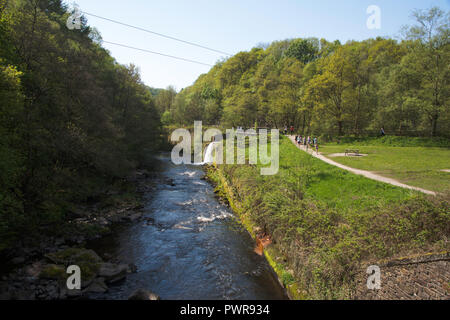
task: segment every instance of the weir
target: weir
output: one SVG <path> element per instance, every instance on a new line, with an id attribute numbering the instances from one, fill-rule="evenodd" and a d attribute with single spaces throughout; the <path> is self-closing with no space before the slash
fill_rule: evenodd
<path id="1" fill-rule="evenodd" d="M 217 142 L 211 142 L 207 147 L 204 154 L 203 162 L 197 163 L 192 164 L 194 165 L 201 165 L 212 164 L 214 161 L 214 147 Z"/>
<path id="2" fill-rule="evenodd" d="M 209 144 L 205 152 L 205 154 L 203 164 L 209 164 L 213 163 L 214 159 L 213 155 L 214 147 L 217 142 L 213 142 Z"/>

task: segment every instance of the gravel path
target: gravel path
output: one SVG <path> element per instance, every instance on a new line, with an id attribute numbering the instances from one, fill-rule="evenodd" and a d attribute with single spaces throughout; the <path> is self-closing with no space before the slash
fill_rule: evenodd
<path id="1" fill-rule="evenodd" d="M 369 171 L 352 168 L 336 162 L 326 157 L 319 153 L 318 154 L 310 148 L 307 150 L 303 145 L 299 146 L 295 141 L 295 136 L 289 136 L 289 138 L 298 148 L 327 163 L 356 174 L 364 176 L 370 179 L 390 184 L 396 186 L 417 191 L 427 194 L 436 196 L 436 192 L 404 184 L 394 179 L 385 177 L 374 173 Z"/>

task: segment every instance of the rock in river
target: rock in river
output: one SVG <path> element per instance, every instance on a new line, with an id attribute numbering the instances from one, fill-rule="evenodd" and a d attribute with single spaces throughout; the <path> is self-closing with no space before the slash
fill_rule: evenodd
<path id="1" fill-rule="evenodd" d="M 147 290 L 143 289 L 138 289 L 127 299 L 130 300 L 160 300 L 160 297 L 157 295 Z"/>
<path id="2" fill-rule="evenodd" d="M 99 276 L 104 278 L 107 283 L 113 283 L 121 280 L 125 278 L 127 274 L 129 267 L 128 265 L 124 264 L 123 264 L 102 263 L 100 266 L 98 274 Z"/>
<path id="3" fill-rule="evenodd" d="M 105 293 L 108 289 L 108 288 L 103 278 L 96 278 L 83 292 L 84 294 L 89 293 Z"/>

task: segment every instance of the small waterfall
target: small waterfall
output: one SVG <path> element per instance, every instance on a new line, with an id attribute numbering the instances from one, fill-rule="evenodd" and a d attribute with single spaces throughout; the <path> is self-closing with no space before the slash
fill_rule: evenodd
<path id="1" fill-rule="evenodd" d="M 213 153 L 214 151 L 214 147 L 217 142 L 211 142 L 207 147 L 204 154 L 203 161 L 204 162 L 198 163 L 193 163 L 193 165 L 199 165 L 212 164 L 214 161 Z"/>
<path id="2" fill-rule="evenodd" d="M 213 163 L 214 159 L 213 156 L 214 146 L 216 142 L 213 142 L 209 144 L 205 152 L 204 160 L 202 164 L 209 164 Z"/>

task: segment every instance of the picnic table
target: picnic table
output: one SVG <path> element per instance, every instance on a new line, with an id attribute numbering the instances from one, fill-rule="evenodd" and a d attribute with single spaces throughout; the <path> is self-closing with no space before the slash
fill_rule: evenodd
<path id="1" fill-rule="evenodd" d="M 346 149 L 345 153 L 345 157 L 346 156 L 350 154 L 354 154 L 358 156 L 359 154 L 359 149 Z"/>

